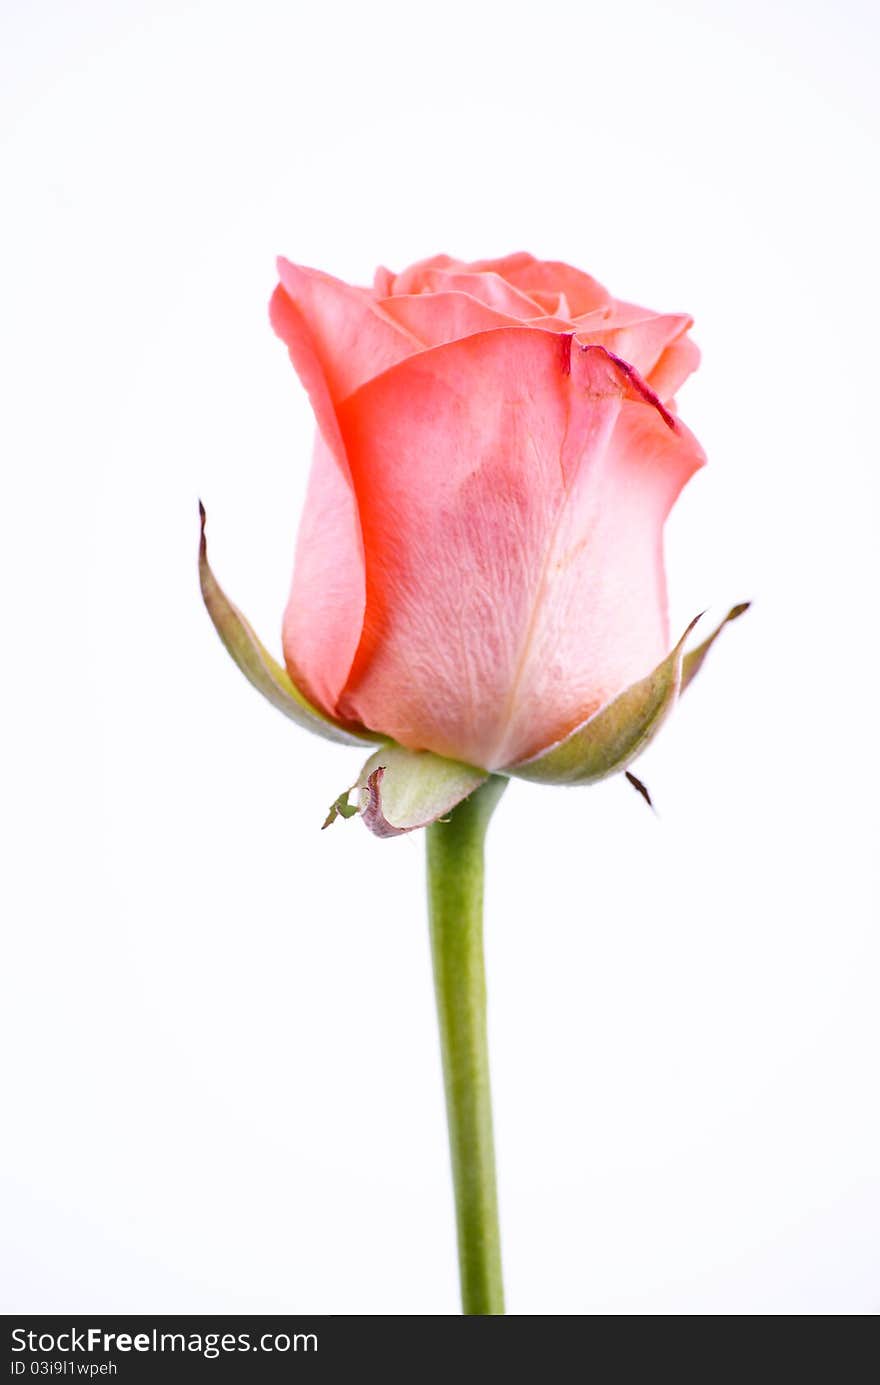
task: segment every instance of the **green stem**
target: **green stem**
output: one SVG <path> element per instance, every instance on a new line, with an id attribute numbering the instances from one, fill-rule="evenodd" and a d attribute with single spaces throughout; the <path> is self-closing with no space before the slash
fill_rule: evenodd
<path id="1" fill-rule="evenodd" d="M 467 1315 L 501 1315 L 504 1311 L 489 1074 L 482 926 L 485 833 L 494 808 L 508 781 L 494 776 L 456 807 L 447 821 L 435 823 L 426 830 L 430 929 L 455 1199 L 463 1313 Z"/>

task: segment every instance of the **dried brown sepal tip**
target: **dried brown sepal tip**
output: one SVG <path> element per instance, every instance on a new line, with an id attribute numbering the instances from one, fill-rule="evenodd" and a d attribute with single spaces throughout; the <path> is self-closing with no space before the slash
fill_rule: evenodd
<path id="1" fill-rule="evenodd" d="M 627 770 L 624 775 L 626 779 L 645 801 L 651 810 L 656 813 L 650 793 L 646 785 L 635 775 L 631 771 Z"/>

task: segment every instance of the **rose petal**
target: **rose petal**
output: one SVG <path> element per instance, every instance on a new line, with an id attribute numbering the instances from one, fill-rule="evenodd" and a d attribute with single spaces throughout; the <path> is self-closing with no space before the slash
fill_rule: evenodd
<path id="1" fill-rule="evenodd" d="M 687 378 L 697 369 L 701 358 L 699 349 L 689 336 L 681 336 L 667 347 L 651 371 L 649 382 L 663 400 L 670 401 Z"/>
<path id="2" fill-rule="evenodd" d="M 488 272 L 497 274 L 511 282 L 511 276 L 517 272 L 539 263 L 534 256 L 527 252 L 514 252 L 505 256 L 494 258 L 483 259 L 471 262 L 455 261 L 455 266 L 464 272 L 479 273 Z"/>
<path id="3" fill-rule="evenodd" d="M 522 325 L 568 335 L 572 335 L 572 323 L 566 318 L 545 316 L 527 319 Z"/>
<path id="4" fill-rule="evenodd" d="M 337 403 L 366 381 L 419 348 L 420 344 L 412 339 L 400 325 L 386 315 L 368 290 L 351 286 L 322 272 L 293 264 L 282 258 L 277 261 L 281 289 L 296 309 L 308 332 L 312 350 L 322 369 L 333 401 Z M 284 332 L 285 320 L 279 313 L 276 329 L 293 353 L 293 347 Z"/>
<path id="5" fill-rule="evenodd" d="M 498 327 L 518 325 L 518 318 L 491 308 L 485 303 L 471 294 L 459 291 L 439 292 L 396 296 L 380 300 L 382 309 L 425 346 L 434 346 Z"/>
<path id="6" fill-rule="evenodd" d="M 365 604 L 365 568 L 360 520 L 347 456 L 322 363 L 315 349 L 314 338 L 297 306 L 279 285 L 270 302 L 270 317 L 275 331 L 287 344 L 290 357 L 309 395 L 319 429 L 315 446 L 307 499 L 298 537 L 291 595 L 284 617 L 283 642 L 286 663 L 294 680 L 308 692 L 308 696 L 332 716 L 340 692 L 348 676 L 362 632 Z"/>
<path id="7" fill-rule="evenodd" d="M 206 535 L 206 514 L 201 502 L 199 508 L 201 528 L 199 554 L 199 573 L 201 593 L 207 610 L 225 648 L 246 678 L 274 706 L 297 724 L 329 740 L 349 745 L 367 745 L 375 736 L 361 728 L 347 728 L 324 716 L 319 708 L 313 706 L 261 643 L 247 620 L 229 600 L 218 583 L 208 562 Z"/>
<path id="8" fill-rule="evenodd" d="M 556 740 L 660 661 L 668 647 L 661 537 L 663 520 L 682 485 L 703 460 L 695 440 L 664 411 L 636 374 L 600 347 L 578 347 L 567 337 L 520 326 L 487 332 L 410 357 L 358 391 L 338 411 L 362 515 L 367 567 L 367 601 L 363 637 L 337 710 L 407 745 L 491 769 L 518 761 Z"/>
<path id="9" fill-rule="evenodd" d="M 668 400 L 699 361 L 698 349 L 685 336 L 694 320 L 686 314 L 657 314 L 630 304 L 616 303 L 609 313 L 592 313 L 574 320 L 578 341 L 602 345 L 635 367 L 661 399 Z M 694 363 L 682 369 L 691 359 Z"/>
<path id="10" fill-rule="evenodd" d="M 291 589 L 283 620 L 282 641 L 286 664 L 294 680 L 328 713 L 334 715 L 340 693 L 348 677 L 362 633 L 366 597 L 363 546 L 357 502 L 350 479 L 343 474 L 320 432 L 314 445 L 312 465 L 297 540 Z"/>
<path id="11" fill-rule="evenodd" d="M 445 268 L 431 268 L 425 270 L 422 277 L 422 292 L 460 291 L 471 295 L 497 311 L 510 315 L 515 321 L 542 315 L 542 307 L 497 274 L 489 272 L 473 273 Z"/>
<path id="12" fill-rule="evenodd" d="M 529 294 L 534 290 L 550 293 L 565 293 L 570 315 L 578 316 L 613 303 L 611 296 L 599 282 L 585 273 L 561 262 L 537 260 L 529 256 L 510 257 L 515 260 L 503 274 L 511 285 Z"/>
<path id="13" fill-rule="evenodd" d="M 544 313 L 551 317 L 565 320 L 570 326 L 571 312 L 565 294 L 557 292 L 547 292 L 539 290 L 532 290 L 529 297 L 541 307 Z"/>
<path id="14" fill-rule="evenodd" d="M 445 254 L 439 254 L 415 263 L 394 278 L 392 293 L 397 294 L 413 294 L 421 292 L 424 287 L 424 276 L 426 272 L 436 268 L 461 267 L 461 262 Z"/>

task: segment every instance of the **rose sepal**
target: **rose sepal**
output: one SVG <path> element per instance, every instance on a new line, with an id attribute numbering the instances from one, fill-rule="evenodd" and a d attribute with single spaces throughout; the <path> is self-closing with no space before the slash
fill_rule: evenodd
<path id="1" fill-rule="evenodd" d="M 206 512 L 200 501 L 199 510 L 201 527 L 199 553 L 199 577 L 202 596 L 208 613 L 227 652 L 251 684 L 275 707 L 290 719 L 305 729 L 334 742 L 348 745 L 361 746 L 373 744 L 379 737 L 362 727 L 352 728 L 335 721 L 310 702 L 259 640 L 246 618 L 228 598 L 218 583 L 208 562 L 206 535 Z"/>
<path id="2" fill-rule="evenodd" d="M 685 653 L 682 663 L 681 680 L 679 695 L 681 695 L 701 669 L 708 653 L 715 641 L 727 625 L 736 620 L 748 611 L 751 605 L 750 600 L 734 605 L 712 633 L 699 645 L 692 650 Z"/>
<path id="3" fill-rule="evenodd" d="M 685 644 L 700 616 L 691 621 L 681 638 L 664 660 L 646 677 L 631 685 L 559 741 L 526 760 L 503 770 L 506 775 L 542 783 L 573 786 L 587 785 L 627 769 L 651 742 L 674 707 L 681 693 L 699 671 L 712 645 L 726 625 L 744 613 L 750 603 L 742 603 L 733 607 L 710 636 L 692 651 L 685 653 Z"/>
<path id="4" fill-rule="evenodd" d="M 457 805 L 490 777 L 488 771 L 438 756 L 428 751 L 411 751 L 391 741 L 374 753 L 366 762 L 355 784 L 334 802 L 323 825 L 327 828 L 338 816 L 349 817 L 359 813 L 365 825 L 377 836 L 383 838 L 398 836 L 423 828 L 447 816 Z M 349 794 L 357 792 L 356 806 L 349 803 Z"/>

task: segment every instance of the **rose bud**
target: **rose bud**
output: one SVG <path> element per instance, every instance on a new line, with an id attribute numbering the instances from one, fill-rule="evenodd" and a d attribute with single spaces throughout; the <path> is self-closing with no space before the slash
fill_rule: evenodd
<path id="1" fill-rule="evenodd" d="M 327 819 L 359 810 L 377 835 L 396 835 L 441 818 L 492 773 L 560 784 L 587 784 L 627 768 L 655 734 L 719 631 L 690 653 L 670 641 L 662 543 L 664 521 L 682 488 L 706 458 L 676 414 L 673 395 L 699 361 L 687 314 L 659 314 L 619 301 L 587 274 L 524 254 L 466 264 L 441 255 L 396 274 L 380 268 L 371 290 L 281 260 L 270 316 L 310 397 L 319 427 L 283 631 L 284 669 L 274 661 L 217 585 L 208 567 L 203 535 L 200 568 L 205 602 L 229 651 L 252 682 L 279 708 L 314 731 L 350 743 L 382 742 L 358 779 L 358 809 L 342 794 Z"/>

